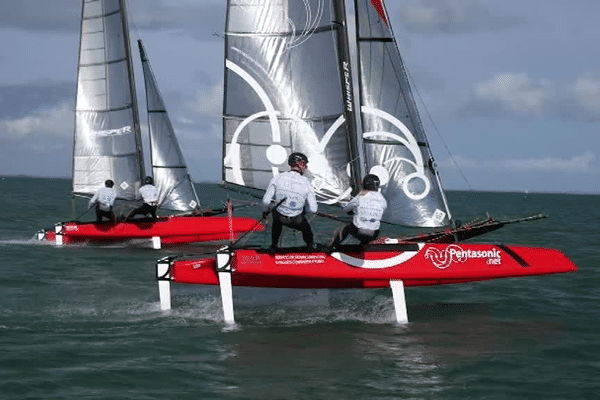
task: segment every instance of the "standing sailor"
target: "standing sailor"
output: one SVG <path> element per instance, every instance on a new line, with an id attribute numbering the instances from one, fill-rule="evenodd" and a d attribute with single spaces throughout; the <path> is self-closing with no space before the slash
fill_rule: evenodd
<path id="1" fill-rule="evenodd" d="M 267 190 L 262 200 L 263 210 L 263 217 L 267 215 L 272 199 L 278 206 L 273 210 L 273 220 L 271 249 L 276 251 L 282 231 L 283 225 L 302 232 L 303 239 L 310 250 L 317 249 L 313 241 L 313 234 L 309 223 L 305 215 L 307 207 L 309 212 L 315 213 L 318 207 L 314 190 L 309 180 L 303 176 L 307 168 L 308 160 L 304 153 L 294 152 L 289 157 L 287 161 L 292 170 L 277 175 L 271 179 Z"/>
<path id="2" fill-rule="evenodd" d="M 115 215 L 113 211 L 113 206 L 118 193 L 113 189 L 114 183 L 111 179 L 105 180 L 105 187 L 99 189 L 89 201 L 88 208 L 90 208 L 95 205 L 96 217 L 96 222 L 98 223 L 102 222 L 104 216 L 111 221 L 115 221 Z"/>
<path id="3" fill-rule="evenodd" d="M 139 188 L 139 193 L 142 197 L 143 203 L 141 206 L 131 211 L 127 217 L 127 220 L 138 214 L 145 215 L 150 214 L 154 222 L 156 219 L 156 212 L 158 204 L 158 192 L 157 188 L 153 184 L 153 178 L 148 175 L 145 179 L 145 185 Z"/>
<path id="4" fill-rule="evenodd" d="M 363 190 L 348 203 L 343 209 L 349 214 L 353 215 L 353 220 L 349 223 L 336 231 L 329 247 L 332 250 L 350 235 L 358 239 L 361 245 L 365 245 L 379 236 L 380 221 L 387 207 L 387 202 L 379 190 L 380 181 L 377 175 L 369 174 L 363 178 Z"/>

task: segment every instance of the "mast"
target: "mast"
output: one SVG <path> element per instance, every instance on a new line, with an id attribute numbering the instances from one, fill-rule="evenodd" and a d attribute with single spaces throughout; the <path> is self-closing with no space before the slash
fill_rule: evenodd
<path id="1" fill-rule="evenodd" d="M 73 115 L 73 134 L 72 147 L 71 166 L 72 186 L 71 209 L 72 218 L 75 218 L 76 213 L 75 198 L 76 198 L 75 191 L 75 158 L 76 150 L 77 128 L 77 104 L 79 92 L 79 85 L 77 85 L 75 96 L 75 111 Z M 76 77 L 79 77 L 80 73 L 82 52 L 83 40 L 85 5 L 85 1 L 82 1 L 81 6 L 80 27 L 79 46 Z"/>
<path id="2" fill-rule="evenodd" d="M 132 110 L 133 116 L 134 130 L 136 146 L 136 155 L 140 178 L 145 176 L 145 166 L 143 156 L 143 144 L 140 125 L 139 110 L 137 100 L 137 92 L 135 86 L 134 69 L 132 57 L 130 34 L 129 33 L 129 23 L 126 6 L 126 0 L 120 0 L 122 11 L 121 16 L 124 29 L 124 36 L 125 52 L 127 56 L 128 64 L 128 75 L 131 91 Z"/>
<path id="3" fill-rule="evenodd" d="M 340 86 L 342 89 L 345 123 L 345 128 L 348 144 L 348 151 L 351 157 L 350 166 L 350 173 L 353 197 L 359 192 L 361 179 L 364 174 L 360 158 L 359 141 L 359 134 L 357 122 L 356 104 L 358 104 L 355 100 L 353 79 L 354 75 L 354 69 L 351 56 L 345 4 L 345 0 L 333 0 L 333 23 L 337 32 L 336 36 L 337 46 L 336 46 L 338 61 L 340 81 Z"/>

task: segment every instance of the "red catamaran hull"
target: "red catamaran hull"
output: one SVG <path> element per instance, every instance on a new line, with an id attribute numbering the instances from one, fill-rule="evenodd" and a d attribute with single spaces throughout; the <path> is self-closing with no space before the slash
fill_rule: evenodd
<path id="1" fill-rule="evenodd" d="M 231 218 L 214 216 L 169 216 L 159 217 L 155 223 L 149 220 L 112 223 L 108 222 L 98 223 L 88 222 L 84 223 L 76 222 L 67 222 L 59 225 L 59 231 L 62 235 L 63 244 L 86 242 L 118 242 L 136 239 L 147 239 L 159 236 L 162 244 L 175 244 L 224 240 L 230 239 L 232 230 L 234 238 L 240 234 L 252 229 L 259 231 L 265 228 L 254 219 L 242 217 L 235 217 Z M 45 230 L 39 239 L 50 241 L 56 241 L 56 230 Z"/>
<path id="2" fill-rule="evenodd" d="M 237 286 L 291 288 L 384 288 L 390 286 L 390 281 L 401 280 L 405 286 L 424 286 L 461 283 L 502 278 L 542 275 L 577 271 L 575 264 L 559 250 L 543 248 L 481 244 L 431 244 L 403 243 L 395 245 L 371 245 L 363 252 L 353 251 L 332 253 L 292 251 L 272 254 L 260 249 L 241 249 L 233 251 L 231 258 L 231 284 Z M 179 283 L 210 285 L 219 285 L 216 257 L 211 258 L 171 259 L 166 279 Z"/>

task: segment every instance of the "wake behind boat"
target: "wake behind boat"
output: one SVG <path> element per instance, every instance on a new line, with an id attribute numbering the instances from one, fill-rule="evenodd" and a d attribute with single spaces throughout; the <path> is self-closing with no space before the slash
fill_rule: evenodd
<path id="1" fill-rule="evenodd" d="M 136 91 L 125 0 L 83 0 L 82 6 L 73 152 L 73 197 L 89 199 L 111 179 L 117 193 L 116 206 L 134 208 L 144 173 L 144 158 Z M 142 43 L 138 42 L 144 77 L 150 141 L 152 173 L 158 192 L 158 208 L 170 212 L 178 212 L 183 214 L 159 217 L 155 222 L 133 220 L 96 223 L 75 221 L 58 223 L 54 228 L 38 231 L 37 238 L 62 244 L 86 241 L 107 242 L 142 238 L 153 239 L 155 248 L 162 243 L 182 243 L 230 239 L 250 229 L 263 229 L 251 218 L 213 216 L 214 212 L 202 212 L 197 195 Z"/>
<path id="2" fill-rule="evenodd" d="M 225 32 L 224 150 L 223 179 L 227 187 L 264 191 L 273 176 L 279 174 L 290 154 L 300 152 L 308 156 L 308 177 L 321 204 L 344 204 L 357 192 L 361 178 L 367 174 L 377 175 L 388 206 L 382 221 L 407 226 L 440 229 L 399 240 L 383 240 L 363 247 L 341 246 L 330 252 L 291 248 L 272 251 L 255 246 L 226 246 L 214 255 L 163 258 L 157 261 L 157 276 L 162 309 L 171 309 L 170 282 L 220 286 L 225 322 L 234 323 L 233 286 L 247 286 L 288 288 L 391 288 L 398 322 L 408 321 L 403 287 L 462 283 L 493 279 L 572 272 L 577 268 L 562 252 L 553 249 L 491 244 L 465 244 L 461 241 L 501 228 L 510 223 L 545 218 L 541 215 L 509 221 L 486 220 L 460 226 L 451 216 L 400 54 L 382 0 L 275 0 L 271 1 L 229 0 Z M 352 1 L 355 13 L 354 30 L 347 28 L 345 5 Z"/>

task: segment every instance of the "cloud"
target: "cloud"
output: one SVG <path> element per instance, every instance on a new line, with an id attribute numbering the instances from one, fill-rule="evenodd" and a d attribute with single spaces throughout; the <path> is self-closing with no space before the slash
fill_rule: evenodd
<path id="1" fill-rule="evenodd" d="M 600 78 L 590 73 L 582 75 L 569 83 L 564 83 L 542 79 L 536 80 L 524 73 L 500 73 L 488 80 L 475 84 L 469 99 L 460 109 L 460 113 L 469 116 L 504 117 L 534 118 L 547 117 L 553 117 L 564 120 L 600 120 Z"/>
<path id="2" fill-rule="evenodd" d="M 494 160 L 486 159 L 482 160 L 458 155 L 438 163 L 439 169 L 447 169 L 474 170 L 478 171 L 485 170 L 492 170 L 496 172 L 506 171 L 506 173 L 523 172 L 544 172 L 567 173 L 575 173 L 594 174 L 599 171 L 595 164 L 595 154 L 591 152 L 587 152 L 581 155 L 577 155 L 570 157 L 545 157 L 519 158 L 500 160 Z"/>
<path id="3" fill-rule="evenodd" d="M 489 30 L 504 29 L 523 24 L 525 19 L 514 16 L 507 16 L 493 15 L 487 7 L 477 0 L 413 0 L 402 7 L 400 19 L 407 29 L 413 32 L 426 33 L 462 33 Z"/>
<path id="4" fill-rule="evenodd" d="M 130 17 L 138 29 L 155 30 L 170 29 L 185 30 L 193 32 L 195 37 L 211 37 L 213 33 L 220 33 L 224 31 L 225 13 L 226 9 L 222 2 L 214 2 L 191 0 L 181 0 L 177 2 L 163 2 L 156 0 L 144 0 L 134 4 L 130 9 Z M 214 17 L 219 15 L 219 19 Z"/>
<path id="5" fill-rule="evenodd" d="M 215 32 L 223 32 L 225 8 L 220 1 L 196 0 L 180 0 L 176 2 L 161 0 L 139 0 L 134 2 L 127 2 L 129 18 L 132 22 L 132 29 L 156 30 L 169 29 L 187 30 L 193 32 L 196 37 L 209 37 Z M 13 28 L 30 31 L 67 32 L 79 32 L 81 15 L 81 0 L 7 0 L 0 2 L 0 28 Z M 215 15 L 222 15 L 222 18 L 215 18 Z"/>
<path id="6" fill-rule="evenodd" d="M 544 80 L 536 81 L 525 73 L 504 73 L 495 76 L 489 80 L 476 85 L 470 107 L 479 113 L 487 114 L 490 113 L 501 113 L 516 116 L 534 116 L 538 117 L 542 115 L 555 103 L 556 97 L 554 85 L 549 82 Z"/>
<path id="7" fill-rule="evenodd" d="M 65 101 L 72 102 L 75 94 L 75 82 L 66 83 L 46 82 L 39 81 L 23 85 L 0 86 L 0 120 L 13 119 L 29 114 L 34 110 L 46 108 L 51 108 Z"/>
<path id="8" fill-rule="evenodd" d="M 531 172 L 584 173 L 594 172 L 596 169 L 594 165 L 595 155 L 591 152 L 586 152 L 585 154 L 568 158 L 559 158 L 553 157 L 518 159 L 511 159 L 500 162 L 501 165 L 510 170 Z"/>
<path id="9" fill-rule="evenodd" d="M 576 101 L 585 114 L 592 118 L 600 118 L 600 78 L 599 78 L 589 74 L 578 78 L 573 85 L 572 90 Z"/>
<path id="10" fill-rule="evenodd" d="M 197 90 L 195 99 L 189 102 L 189 108 L 198 116 L 221 117 L 223 102 L 223 83 L 222 81 L 208 89 L 204 87 Z"/>
<path id="11" fill-rule="evenodd" d="M 81 14 L 81 2 L 70 0 L 52 0 L 48 1 L 32 0 L 24 0 L 12 1 L 0 1 L 0 28 L 14 28 L 33 31 L 50 31 L 55 32 L 78 31 L 79 29 Z"/>
<path id="12" fill-rule="evenodd" d="M 456 155 L 441 161 L 436 161 L 439 170 L 450 169 L 457 169 L 455 168 L 463 169 L 463 168 L 467 169 L 478 168 L 478 163 L 475 159 L 460 155 Z"/>
<path id="13" fill-rule="evenodd" d="M 52 108 L 41 109 L 32 114 L 16 119 L 8 119 L 0 120 L 0 132 L 5 133 L 9 139 L 18 140 L 33 136 L 37 137 L 42 136 L 71 137 L 73 133 L 73 110 L 72 105 L 68 102 L 64 102 Z"/>

